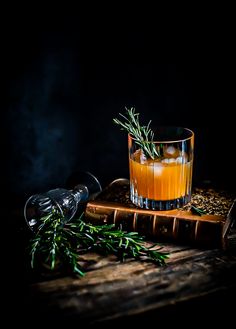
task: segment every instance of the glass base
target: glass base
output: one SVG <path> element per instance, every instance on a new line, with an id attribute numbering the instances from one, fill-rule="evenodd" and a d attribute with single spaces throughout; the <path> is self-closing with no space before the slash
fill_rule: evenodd
<path id="1" fill-rule="evenodd" d="M 189 194 L 180 198 L 175 199 L 171 200 L 154 200 L 140 196 L 136 193 L 133 193 L 131 190 L 130 194 L 130 198 L 132 202 L 133 203 L 137 206 L 143 209 L 158 210 L 171 210 L 181 208 L 189 202 L 190 202 L 191 198 L 191 194 Z"/>

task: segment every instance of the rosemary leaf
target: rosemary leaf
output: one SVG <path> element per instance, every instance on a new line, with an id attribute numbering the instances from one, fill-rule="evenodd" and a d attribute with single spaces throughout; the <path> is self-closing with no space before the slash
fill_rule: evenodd
<path id="1" fill-rule="evenodd" d="M 191 204 L 191 209 L 190 209 L 192 213 L 196 215 L 201 216 L 207 213 L 203 210 L 192 205 Z"/>

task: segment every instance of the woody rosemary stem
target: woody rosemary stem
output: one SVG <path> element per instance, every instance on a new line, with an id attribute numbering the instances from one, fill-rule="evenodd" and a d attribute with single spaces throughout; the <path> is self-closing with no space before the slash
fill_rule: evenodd
<path id="1" fill-rule="evenodd" d="M 34 237 L 30 242 L 31 265 L 33 268 L 42 263 L 46 265 L 53 271 L 57 264 L 65 268 L 70 272 L 81 276 L 85 275 L 82 267 L 79 263 L 79 256 L 89 252 L 96 252 L 103 255 L 114 254 L 118 260 L 123 261 L 128 258 L 132 258 L 138 260 L 147 260 L 159 265 L 164 265 L 166 260 L 169 256 L 166 252 L 160 252 L 161 248 L 155 244 L 150 247 L 145 247 L 144 237 L 140 236 L 137 232 L 128 232 L 115 228 L 114 225 L 95 225 L 87 223 L 83 220 L 83 213 L 79 218 L 75 219 L 68 223 L 64 224 L 64 220 L 62 216 L 56 212 L 40 219 L 41 223 Z"/>

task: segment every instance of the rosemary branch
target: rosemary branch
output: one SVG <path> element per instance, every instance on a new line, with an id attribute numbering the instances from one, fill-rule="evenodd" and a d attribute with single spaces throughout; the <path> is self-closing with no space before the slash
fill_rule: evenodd
<path id="1" fill-rule="evenodd" d="M 46 265 L 53 271 L 58 263 L 59 264 L 70 271 L 80 276 L 84 276 L 84 270 L 79 263 L 79 256 L 87 252 L 92 251 L 105 255 L 112 254 L 116 255 L 118 260 L 123 261 L 128 258 L 133 258 L 137 260 L 143 259 L 151 261 L 159 265 L 164 265 L 169 254 L 160 251 L 161 247 L 159 247 L 155 244 L 150 247 L 145 247 L 144 237 L 140 236 L 137 232 L 128 232 L 115 228 L 114 225 L 94 225 L 90 223 L 86 223 L 82 218 L 83 214 L 78 218 L 74 219 L 69 223 L 65 223 L 62 216 L 57 213 L 53 213 L 48 216 L 40 218 L 40 227 L 35 236 L 30 242 L 31 267 L 33 268 L 41 262 Z"/>
<path id="2" fill-rule="evenodd" d="M 153 141 L 154 137 L 154 132 L 150 129 L 151 119 L 149 122 L 146 126 L 141 126 L 139 120 L 139 113 L 135 113 L 135 108 L 131 107 L 130 109 L 126 108 L 125 108 L 127 112 L 127 116 L 124 115 L 120 113 L 119 114 L 124 120 L 122 121 L 116 118 L 113 119 L 113 122 L 121 126 L 121 130 L 125 130 L 131 135 L 134 140 L 141 148 L 146 156 L 152 158 L 150 159 L 155 159 L 156 157 L 160 157 L 160 155 L 157 150 Z"/>

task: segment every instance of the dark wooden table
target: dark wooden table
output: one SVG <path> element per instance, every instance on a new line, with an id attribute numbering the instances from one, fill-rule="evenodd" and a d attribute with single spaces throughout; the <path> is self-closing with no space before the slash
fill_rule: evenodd
<path id="1" fill-rule="evenodd" d="M 86 260 L 89 264 L 85 277 L 81 278 L 68 277 L 44 278 L 39 282 L 29 284 L 28 299 L 28 310 L 42 321 L 51 321 L 55 323 L 69 323 L 73 322 L 90 325 L 119 323 L 123 324 L 127 322 L 139 323 L 140 320 L 162 322 L 178 321 L 182 322 L 187 314 L 195 318 L 194 323 L 206 317 L 223 317 L 229 310 L 230 298 L 234 297 L 236 289 L 236 252 L 224 252 L 218 249 L 194 249 L 187 246 L 164 244 L 164 250 L 170 252 L 170 256 L 165 267 L 158 267 L 151 263 L 130 260 L 120 264 L 113 256 L 107 258 L 93 254 L 86 255 Z"/>
<path id="2" fill-rule="evenodd" d="M 6 230 L 4 245 L 7 264 L 3 271 L 7 277 L 9 284 L 2 283 L 2 289 L 6 289 L 7 297 L 4 301 L 10 311 L 7 316 L 7 321 L 15 321 L 31 328 L 40 325 L 44 327 L 50 323 L 57 327 L 75 324 L 78 328 L 101 325 L 110 327 L 115 324 L 124 325 L 131 322 L 133 327 L 141 323 L 170 324 L 179 324 L 183 327 L 190 327 L 194 325 L 203 325 L 207 320 L 220 322 L 225 325 L 230 324 L 235 311 L 234 301 L 236 294 L 236 250 L 224 251 L 220 249 L 206 249 L 171 243 L 161 243 L 164 251 L 169 252 L 170 256 L 165 266 L 160 267 L 149 262 L 129 260 L 122 263 L 118 262 L 113 256 L 106 257 L 95 254 L 83 255 L 86 268 L 86 275 L 82 278 L 60 275 L 36 274 L 29 267 L 26 248 L 29 237 L 27 228 L 20 212 L 9 219 L 10 229 Z M 16 228 L 16 236 L 12 236 L 12 227 Z"/>

